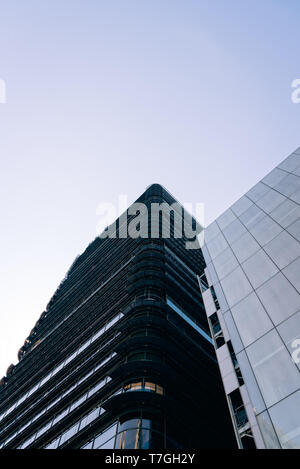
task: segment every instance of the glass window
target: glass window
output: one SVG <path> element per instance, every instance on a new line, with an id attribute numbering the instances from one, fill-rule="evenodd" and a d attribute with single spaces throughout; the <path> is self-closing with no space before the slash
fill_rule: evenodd
<path id="1" fill-rule="evenodd" d="M 226 325 L 228 331 L 235 351 L 237 353 L 243 349 L 244 348 L 242 343 L 238 332 L 230 311 L 228 311 L 224 314 L 224 318 Z"/>
<path id="2" fill-rule="evenodd" d="M 247 348 L 247 352 L 249 360 L 259 385 L 261 391 L 267 406 L 271 406 L 291 393 L 300 387 L 300 374 L 294 363 L 293 363 L 287 350 L 276 331 L 273 330 Z"/>
<path id="3" fill-rule="evenodd" d="M 74 402 L 72 404 L 70 407 L 70 412 L 74 410 L 76 408 L 83 402 L 86 400 L 87 396 L 85 393 L 83 396 L 82 396 Z"/>
<path id="4" fill-rule="evenodd" d="M 239 301 L 246 296 L 252 291 L 252 288 L 244 273 L 240 267 L 238 267 L 230 274 L 224 279 L 221 282 L 222 287 L 225 295 L 228 302 L 229 306 L 233 306 Z"/>
<path id="5" fill-rule="evenodd" d="M 66 365 L 75 358 L 78 352 L 78 350 L 77 350 L 69 356 L 65 361 L 64 365 Z"/>
<path id="6" fill-rule="evenodd" d="M 36 434 L 36 433 L 33 435 L 23 443 L 22 448 L 26 448 L 27 447 L 35 440 Z"/>
<path id="7" fill-rule="evenodd" d="M 109 440 L 102 445 L 97 449 L 113 449 L 114 447 L 115 437 L 113 437 L 113 438 Z"/>
<path id="8" fill-rule="evenodd" d="M 300 390 L 285 399 L 269 410 L 270 415 L 274 425 L 277 434 L 283 449 L 300 449 L 300 411 L 299 413 L 300 405 Z"/>
<path id="9" fill-rule="evenodd" d="M 105 380 L 106 379 L 102 380 L 90 389 L 89 393 L 89 397 L 99 390 L 100 389 L 105 385 Z"/>
<path id="10" fill-rule="evenodd" d="M 202 252 L 204 257 L 207 264 L 210 262 L 211 262 L 211 258 L 208 250 L 206 246 L 206 244 L 203 244 L 202 248 Z M 205 240 L 207 239 L 205 236 Z"/>
<path id="11" fill-rule="evenodd" d="M 291 199 L 299 204 L 300 204 L 300 190 L 298 190 L 290 196 Z M 300 167 L 299 169 L 299 177 L 300 175 Z"/>
<path id="12" fill-rule="evenodd" d="M 98 449 L 98 448 L 103 446 L 103 444 L 115 436 L 116 432 L 117 425 L 116 423 L 114 424 L 99 435 L 95 438 L 94 443 L 94 449 Z M 114 447 L 113 445 L 112 448 Z"/>
<path id="13" fill-rule="evenodd" d="M 300 176 L 300 166 L 296 166 L 298 167 L 296 168 L 292 171 L 295 175 Z"/>
<path id="14" fill-rule="evenodd" d="M 243 269 L 251 283 L 254 288 L 257 288 L 266 281 L 268 280 L 278 272 L 278 268 L 276 266 L 266 254 L 262 249 L 256 253 L 242 264 Z"/>
<path id="15" fill-rule="evenodd" d="M 274 168 L 262 181 L 263 183 L 273 188 L 273 187 L 286 177 L 286 172 L 281 170 L 277 168 Z"/>
<path id="16" fill-rule="evenodd" d="M 257 184 L 251 189 L 246 193 L 246 196 L 252 200 L 254 202 L 255 202 L 264 196 L 270 189 L 269 187 L 261 182 L 260 182 Z"/>
<path id="17" fill-rule="evenodd" d="M 246 231 L 246 229 L 239 219 L 235 219 L 232 223 L 225 228 L 223 232 L 225 237 L 229 243 L 230 244 L 231 244 L 243 235 Z"/>
<path id="18" fill-rule="evenodd" d="M 279 327 L 278 325 L 278 331 L 289 351 L 294 362 L 300 370 L 300 311 L 287 320 L 283 322 Z"/>
<path id="19" fill-rule="evenodd" d="M 50 379 L 51 375 L 52 374 L 49 374 L 43 378 L 40 382 L 40 387 L 42 386 Z M 21 403 L 21 399 L 18 404 L 19 405 Z M 24 400 L 25 398 L 27 396 L 24 396 Z"/>
<path id="20" fill-rule="evenodd" d="M 149 429 L 144 429 L 144 427 L 141 431 L 141 438 L 140 445 L 140 449 L 150 449 L 150 443 L 151 433 Z"/>
<path id="21" fill-rule="evenodd" d="M 135 428 L 139 426 L 140 424 L 140 419 L 138 418 L 131 418 L 133 419 L 126 420 L 122 422 L 120 422 L 119 429 L 117 430 L 122 431 L 131 428 Z"/>
<path id="22" fill-rule="evenodd" d="M 294 169 L 291 171 L 289 171 L 297 175 L 298 176 L 300 176 L 300 155 L 298 154 L 293 156 L 295 156 L 296 157 L 297 155 L 297 160 L 293 162 L 295 163 L 293 165 Z"/>
<path id="23" fill-rule="evenodd" d="M 287 228 L 287 231 L 295 238 L 299 241 L 300 241 L 300 219 L 299 219 Z"/>
<path id="24" fill-rule="evenodd" d="M 300 206 L 294 202 L 288 199 L 287 199 L 273 211 L 271 212 L 270 216 L 278 223 L 284 228 L 288 227 L 291 224 L 300 218 Z"/>
<path id="25" fill-rule="evenodd" d="M 202 293 L 209 289 L 209 284 L 207 278 L 205 274 L 202 274 L 199 278 L 198 276 L 199 282 L 199 283 Z M 207 274 L 209 274 L 206 268 L 205 270 Z"/>
<path id="26" fill-rule="evenodd" d="M 232 209 L 227 209 L 222 215 L 218 217 L 216 221 L 221 229 L 222 230 L 232 222 L 236 219 L 236 217 L 232 211 L 230 210 Z"/>
<path id="27" fill-rule="evenodd" d="M 135 429 L 129 429 L 120 433 L 117 435 L 116 446 L 117 449 L 136 449 L 140 448 L 139 441 L 141 431 L 142 430 L 137 428 Z"/>
<path id="28" fill-rule="evenodd" d="M 54 418 L 53 425 L 57 423 L 59 421 L 66 416 L 69 410 L 68 408 L 66 409 L 60 413 Z"/>
<path id="29" fill-rule="evenodd" d="M 281 447 L 278 440 L 272 424 L 271 420 L 267 411 L 265 411 L 257 417 L 258 422 L 265 444 L 267 449 L 280 449 Z"/>
<path id="30" fill-rule="evenodd" d="M 259 222 L 265 216 L 264 212 L 255 205 L 252 205 L 249 209 L 240 216 L 240 219 L 245 226 L 249 230 Z"/>
<path id="31" fill-rule="evenodd" d="M 240 263 L 244 262 L 247 259 L 253 254 L 260 249 L 260 246 L 250 233 L 247 232 L 241 237 L 231 245 L 231 247 L 233 251 Z"/>
<path id="32" fill-rule="evenodd" d="M 261 304 L 255 293 L 253 292 L 243 300 L 233 307 L 231 311 L 240 335 L 245 347 L 249 345 L 267 332 L 272 329 L 273 325 L 270 319 Z"/>
<path id="33" fill-rule="evenodd" d="M 214 261 L 214 266 L 217 273 L 220 279 L 224 278 L 224 277 L 235 269 L 238 265 L 238 263 L 230 248 L 228 248 L 220 254 Z"/>
<path id="34" fill-rule="evenodd" d="M 86 426 L 98 417 L 100 410 L 99 408 L 95 408 L 97 409 L 93 409 L 89 414 L 82 418 L 80 425 L 80 430 Z"/>
<path id="35" fill-rule="evenodd" d="M 281 204 L 285 199 L 285 197 L 281 194 L 274 190 L 270 190 L 267 194 L 258 201 L 257 200 L 257 205 L 261 208 L 267 213 L 269 213 Z"/>
<path id="36" fill-rule="evenodd" d="M 108 322 L 106 326 L 106 330 L 107 330 L 112 327 L 115 323 L 117 323 L 119 319 L 119 316 L 116 316 Z"/>
<path id="37" fill-rule="evenodd" d="M 84 350 L 90 345 L 91 341 L 90 340 L 86 342 L 82 345 L 81 346 L 78 350 L 78 354 L 79 354 Z"/>
<path id="38" fill-rule="evenodd" d="M 267 282 L 257 289 L 257 293 L 272 320 L 276 325 L 289 317 L 300 309 L 300 296 L 287 279 L 279 272 Z"/>
<path id="39" fill-rule="evenodd" d="M 167 304 L 175 311 L 198 332 L 207 340 L 211 343 L 213 343 L 212 340 L 206 332 L 200 327 L 188 316 L 182 311 L 180 307 L 178 307 L 168 296 L 167 299 Z"/>
<path id="40" fill-rule="evenodd" d="M 99 331 L 95 333 L 92 339 L 92 343 L 94 341 L 102 335 L 105 331 L 105 326 L 103 326 Z"/>
<path id="41" fill-rule="evenodd" d="M 27 394 L 25 394 L 16 402 L 8 409 L 7 414 L 9 414 L 11 412 L 23 402 L 24 402 L 27 397 L 29 397 L 30 393 L 30 392 Z M 41 383 L 38 383 L 38 387 L 40 384 Z M 35 388 L 34 390 L 36 390 Z"/>
<path id="42" fill-rule="evenodd" d="M 43 428 L 44 429 L 43 433 L 47 431 L 51 426 L 52 424 L 52 420 L 46 424 Z"/>
<path id="43" fill-rule="evenodd" d="M 220 305 L 220 307 L 222 310 L 222 312 L 226 312 L 228 309 L 229 308 L 222 289 L 220 284 L 219 282 L 214 284 L 214 288 L 216 295 L 217 298 Z"/>
<path id="44" fill-rule="evenodd" d="M 58 396 L 57 398 L 48 405 L 47 410 L 54 406 L 55 404 L 61 400 L 61 396 Z"/>
<path id="45" fill-rule="evenodd" d="M 289 174 L 283 179 L 275 186 L 275 189 L 288 197 L 298 190 L 300 187 L 300 179 L 297 175 Z"/>
<path id="46" fill-rule="evenodd" d="M 61 363 L 61 364 L 56 367 L 53 371 L 53 375 L 57 374 L 64 366 L 64 362 Z"/>
<path id="47" fill-rule="evenodd" d="M 145 421 L 140 419 L 133 419 L 128 421 L 125 429 L 118 433 L 115 448 L 118 449 L 146 449 L 150 447 L 150 439 L 151 433 L 150 428 L 151 427 L 147 428 L 148 425 L 144 425 Z M 132 426 L 135 425 L 135 427 Z"/>
<path id="48" fill-rule="evenodd" d="M 237 354 L 237 358 L 243 378 L 247 388 L 255 414 L 263 411 L 266 407 L 257 384 L 256 379 L 253 372 L 246 354 L 245 351 L 241 351 L 241 352 Z"/>
<path id="49" fill-rule="evenodd" d="M 81 449 L 92 449 L 93 443 L 92 441 L 88 443 L 81 447 Z"/>
<path id="50" fill-rule="evenodd" d="M 67 441 L 73 436 L 77 433 L 79 426 L 79 422 L 77 422 L 77 423 L 65 432 L 63 433 L 60 441 L 60 445 Z"/>
<path id="51" fill-rule="evenodd" d="M 250 231 L 256 240 L 263 246 L 266 244 L 278 235 L 283 229 L 275 222 L 268 216 L 266 216 L 263 218 L 256 224 L 250 229 Z"/>
<path id="52" fill-rule="evenodd" d="M 51 424 L 51 421 L 50 423 L 47 427 L 42 427 L 37 431 L 36 436 L 37 440 L 42 434 L 44 434 Z"/>
<path id="53" fill-rule="evenodd" d="M 155 383 L 149 382 L 145 382 L 145 389 L 153 392 L 156 392 L 156 387 Z"/>
<path id="54" fill-rule="evenodd" d="M 249 207 L 253 205 L 253 203 L 250 199 L 245 196 L 244 196 L 241 198 L 235 203 L 231 206 L 232 211 L 236 214 L 235 215 L 239 217 L 240 215 L 246 211 Z"/>
<path id="55" fill-rule="evenodd" d="M 57 438 L 45 447 L 45 449 L 56 449 L 58 447 L 59 439 L 60 441 L 60 436 Z"/>
<path id="56" fill-rule="evenodd" d="M 138 390 L 142 388 L 142 383 L 141 381 L 139 382 L 131 383 L 124 386 L 124 390 L 127 391 L 131 391 Z"/>
<path id="57" fill-rule="evenodd" d="M 216 222 L 212 222 L 206 229 L 205 227 L 205 242 L 207 243 L 211 241 L 219 234 L 220 234 L 220 230 Z"/>
<path id="58" fill-rule="evenodd" d="M 214 259 L 223 251 L 228 247 L 228 245 L 223 235 L 221 234 L 219 234 L 214 240 L 209 243 L 207 243 L 207 247 L 209 251 L 211 258 Z"/>
<path id="59" fill-rule="evenodd" d="M 300 257 L 297 259 L 283 270 L 283 273 L 298 291 L 299 293 L 300 291 Z"/>
<path id="60" fill-rule="evenodd" d="M 287 157 L 279 166 L 279 168 L 289 172 L 293 172 L 300 164 L 300 159 L 299 155 L 295 152 L 294 153 Z"/>
<path id="61" fill-rule="evenodd" d="M 281 270 L 298 257 L 300 256 L 300 243 L 297 241 L 289 234 L 285 231 L 281 233 L 269 243 L 265 246 L 265 250 L 278 266 Z"/>
<path id="62" fill-rule="evenodd" d="M 210 277 L 210 280 L 212 284 L 214 284 L 218 282 L 219 280 L 213 264 L 212 262 L 207 264 L 207 270 Z"/>

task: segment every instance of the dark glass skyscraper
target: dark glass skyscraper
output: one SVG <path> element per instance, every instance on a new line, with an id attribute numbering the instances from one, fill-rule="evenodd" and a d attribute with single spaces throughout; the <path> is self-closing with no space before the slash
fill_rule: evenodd
<path id="1" fill-rule="evenodd" d="M 19 363 L 9 368 L 6 376 L 0 382 L 0 448 L 114 448 L 173 449 L 235 447 L 235 440 L 197 279 L 204 271 L 204 261 L 200 249 L 187 251 L 184 238 L 175 238 L 176 226 L 171 216 L 171 236 L 152 238 L 96 238 L 75 261 L 19 352 Z M 171 204 L 175 201 L 167 191 L 158 185 L 151 185 L 137 201 L 149 207 L 152 202 Z M 123 229 L 119 219 L 116 225 L 118 235 Z"/>

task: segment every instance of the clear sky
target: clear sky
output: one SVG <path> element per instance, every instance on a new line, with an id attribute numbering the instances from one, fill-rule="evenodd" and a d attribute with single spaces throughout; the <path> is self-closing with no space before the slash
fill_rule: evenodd
<path id="1" fill-rule="evenodd" d="M 206 224 L 215 218 L 299 145 L 300 106 L 291 102 L 291 82 L 300 77 L 299 49 L 300 37 L 300 0 L 0 0 L 0 79 L 5 80 L 7 89 L 7 104 L 0 104 L 0 200 L 1 208 L 0 257 L 0 379 L 11 363 L 17 363 L 16 354 L 74 259 L 96 235 L 97 218 L 96 209 L 100 202 L 117 202 L 118 194 L 127 194 L 130 204 L 151 183 L 160 182 L 182 202 L 205 203 Z"/>

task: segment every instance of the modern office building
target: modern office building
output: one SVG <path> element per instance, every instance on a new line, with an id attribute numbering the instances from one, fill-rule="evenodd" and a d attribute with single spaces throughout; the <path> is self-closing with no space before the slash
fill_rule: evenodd
<path id="1" fill-rule="evenodd" d="M 171 219 L 171 237 L 163 237 L 161 231 L 157 237 L 142 238 L 124 237 L 124 218 L 120 217 L 116 224 L 117 237 L 98 237 L 74 263 L 20 350 L 18 364 L 10 367 L 0 383 L 0 448 L 68 448 L 105 449 L 109 448 L 178 449 L 236 447 L 235 438 L 197 278 L 202 276 L 205 264 L 200 250 L 188 250 L 185 245 L 186 239 L 175 236 L 176 228 L 174 215 Z M 159 185 L 151 185 L 137 202 L 149 207 L 151 203 L 176 202 L 169 193 Z M 153 226 L 153 220 L 148 217 L 148 224 Z M 161 229 L 162 214 L 157 226 Z M 131 214 L 127 222 L 135 218 Z"/>
<path id="2" fill-rule="evenodd" d="M 257 448 L 300 448 L 300 243 L 300 147 L 233 205 L 205 230 L 205 243 L 203 251 L 207 266 L 200 282 L 201 288 L 226 394 L 240 448 L 251 445 Z"/>

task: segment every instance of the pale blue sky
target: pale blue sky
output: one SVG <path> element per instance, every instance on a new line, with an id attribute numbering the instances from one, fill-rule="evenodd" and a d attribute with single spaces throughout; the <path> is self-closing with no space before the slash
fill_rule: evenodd
<path id="1" fill-rule="evenodd" d="M 127 194 L 130 203 L 152 182 L 160 182 L 182 202 L 204 202 L 208 224 L 299 145 L 300 105 L 291 104 L 291 82 L 300 76 L 299 53 L 300 34 L 299 25 L 300 4 L 298 0 L 8 0 L 0 0 L 0 76 L 7 84 L 7 105 L 0 104 L 0 146 L 1 168 L 0 179 L 1 229 L 0 252 L 0 379 L 11 362 L 17 363 L 16 354 L 73 260 L 95 236 L 97 223 L 96 206 L 103 201 L 117 201 L 118 194 Z"/>

